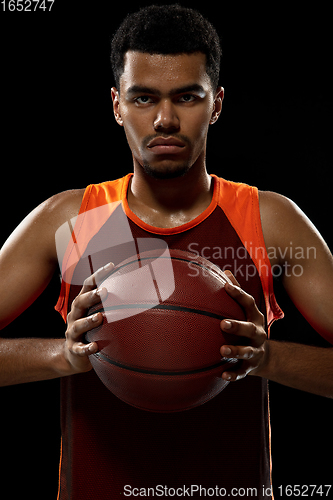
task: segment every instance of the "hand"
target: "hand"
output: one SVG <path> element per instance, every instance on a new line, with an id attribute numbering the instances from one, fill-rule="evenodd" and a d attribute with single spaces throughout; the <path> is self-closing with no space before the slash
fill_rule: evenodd
<path id="1" fill-rule="evenodd" d="M 88 356 L 98 351 L 98 344 L 94 342 L 87 344 L 83 342 L 83 335 L 88 331 L 102 324 L 103 316 L 100 312 L 87 317 L 86 314 L 89 308 L 107 297 L 107 292 L 106 288 L 97 288 L 99 283 L 108 275 L 114 266 L 110 263 L 95 272 L 95 273 L 86 279 L 80 292 L 72 302 L 71 309 L 67 317 L 67 321 L 66 340 L 64 346 L 64 355 L 67 365 L 68 374 L 80 373 L 91 370 L 92 366 L 89 360 Z"/>
<path id="2" fill-rule="evenodd" d="M 245 312 L 247 321 L 238 321 L 230 319 L 221 321 L 221 330 L 248 339 L 248 345 L 244 346 L 227 345 L 223 345 L 220 350 L 221 356 L 233 359 L 242 360 L 236 367 L 234 371 L 227 371 L 222 374 L 222 378 L 229 381 L 235 381 L 243 378 L 250 373 L 255 375 L 264 364 L 266 359 L 267 349 L 267 335 L 265 331 L 265 320 L 263 315 L 257 308 L 254 298 L 242 290 L 238 282 L 230 272 L 227 272 L 228 276 L 234 285 L 226 284 L 225 289 L 229 295 L 241 305 Z"/>

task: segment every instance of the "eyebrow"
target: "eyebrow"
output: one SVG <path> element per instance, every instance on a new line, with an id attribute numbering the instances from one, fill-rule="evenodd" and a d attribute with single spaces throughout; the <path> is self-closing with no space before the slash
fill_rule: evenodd
<path id="1" fill-rule="evenodd" d="M 181 87 L 171 89 L 168 93 L 169 96 L 190 92 L 194 92 L 198 93 L 201 97 L 205 97 L 206 93 L 205 89 L 199 84 L 195 83 Z M 129 97 L 136 94 L 151 94 L 156 95 L 160 97 L 162 94 L 160 90 L 156 88 L 138 85 L 134 85 L 129 87 L 126 92 L 126 96 Z"/>

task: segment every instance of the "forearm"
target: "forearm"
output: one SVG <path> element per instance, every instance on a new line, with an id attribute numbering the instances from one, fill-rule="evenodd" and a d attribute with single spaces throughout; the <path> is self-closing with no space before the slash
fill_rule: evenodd
<path id="1" fill-rule="evenodd" d="M 333 398 L 333 348 L 322 348 L 286 342 L 272 341 L 267 341 L 267 349 L 265 362 L 256 370 L 251 373 L 296 389 L 302 390 L 326 397 Z"/>
<path id="2" fill-rule="evenodd" d="M 64 339 L 49 339 L 25 338 L 23 339 L 0 339 L 0 386 L 5 386 L 29 382 L 52 379 L 67 375 L 68 366 L 64 357 Z"/>

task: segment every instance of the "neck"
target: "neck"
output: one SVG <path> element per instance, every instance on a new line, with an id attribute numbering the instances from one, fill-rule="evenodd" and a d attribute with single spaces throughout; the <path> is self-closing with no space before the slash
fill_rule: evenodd
<path id="1" fill-rule="evenodd" d="M 134 162 L 134 173 L 128 194 L 128 202 L 131 209 L 137 216 L 149 224 L 161 227 L 170 227 L 180 225 L 196 217 L 209 206 L 212 198 L 212 179 L 208 174 L 204 163 L 200 164 L 194 164 L 184 176 L 172 179 L 156 179 L 146 174 L 140 165 Z"/>

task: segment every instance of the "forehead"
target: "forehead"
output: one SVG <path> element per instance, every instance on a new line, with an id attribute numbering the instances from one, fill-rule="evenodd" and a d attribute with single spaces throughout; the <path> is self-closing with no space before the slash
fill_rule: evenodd
<path id="1" fill-rule="evenodd" d="M 125 91 L 131 86 L 138 85 L 157 88 L 162 92 L 166 92 L 171 88 L 181 87 L 187 84 L 192 84 L 197 83 L 201 85 L 205 88 L 211 85 L 210 79 L 206 72 L 206 56 L 202 53 L 168 55 L 156 54 L 151 54 L 133 51 L 129 51 L 125 54 L 124 67 L 124 71 L 120 79 L 120 88 Z"/>

